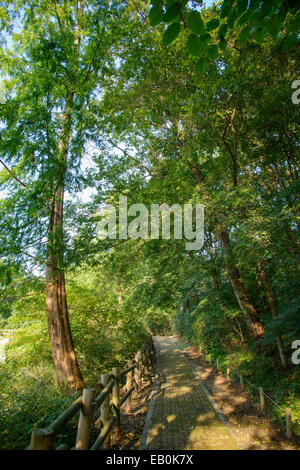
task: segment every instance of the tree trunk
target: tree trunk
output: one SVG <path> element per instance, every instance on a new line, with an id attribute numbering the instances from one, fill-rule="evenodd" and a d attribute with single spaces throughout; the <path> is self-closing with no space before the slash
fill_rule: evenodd
<path id="1" fill-rule="evenodd" d="M 220 281 L 218 271 L 215 263 L 214 254 L 212 235 L 211 231 L 208 231 L 208 239 L 209 245 L 210 259 L 212 266 L 210 270 L 211 275 L 214 285 L 216 291 L 218 295 L 219 302 L 222 310 L 226 312 L 226 307 L 223 299 Z"/>
<path id="2" fill-rule="evenodd" d="M 275 318 L 278 316 L 277 303 L 274 295 L 272 289 L 271 289 L 267 279 L 266 273 L 260 260 L 258 260 L 257 263 L 259 271 L 260 277 L 265 287 L 266 291 L 266 295 L 271 308 L 272 317 Z M 285 353 L 283 347 L 282 339 L 280 335 L 276 337 L 276 342 L 281 362 L 283 368 L 287 368 L 287 362 Z"/>
<path id="3" fill-rule="evenodd" d="M 233 290 L 242 312 L 245 317 L 247 325 L 252 336 L 256 339 L 260 337 L 264 332 L 262 324 L 260 323 L 258 315 L 247 293 L 243 282 L 240 276 L 239 271 L 234 262 L 228 234 L 225 230 L 220 228 L 220 229 L 216 231 L 216 235 L 221 245 L 225 260 L 227 270 Z"/>
<path id="4" fill-rule="evenodd" d="M 219 227 L 214 232 L 220 243 L 224 256 L 229 277 L 235 296 L 244 315 L 250 332 L 254 339 L 259 338 L 264 332 L 262 324 L 260 323 L 258 315 L 247 293 L 239 272 L 234 261 L 229 239 L 227 232 L 219 225 Z M 198 165 L 194 165 L 190 158 L 188 164 L 200 188 L 203 184 L 204 180 Z M 209 196 L 204 190 L 204 195 L 207 200 L 209 200 Z"/>
<path id="5" fill-rule="evenodd" d="M 62 389 L 68 388 L 72 390 L 82 389 L 84 385 L 75 352 L 72 339 L 69 321 L 65 284 L 64 263 L 63 226 L 63 210 L 64 188 L 68 149 L 71 130 L 71 121 L 73 102 L 73 93 L 67 97 L 64 113 L 62 119 L 62 127 L 58 145 L 58 158 L 57 177 L 54 185 L 55 189 L 52 198 L 52 203 L 49 227 L 48 232 L 48 247 L 46 273 L 46 308 L 48 323 L 49 338 L 52 351 L 52 356 L 58 379 L 59 384 Z"/>
<path id="6" fill-rule="evenodd" d="M 49 338 L 52 351 L 52 355 L 54 366 L 56 371 L 59 384 L 62 390 L 68 389 L 73 390 L 83 389 L 84 385 L 73 344 L 69 322 L 66 294 L 65 285 L 65 277 L 63 272 L 57 273 L 53 272 L 53 266 L 49 263 L 47 271 L 46 307 L 47 311 Z"/>
<path id="7" fill-rule="evenodd" d="M 57 177 L 54 183 L 54 189 L 52 199 L 52 204 L 48 234 L 46 277 L 46 307 L 48 323 L 49 337 L 52 352 L 52 356 L 58 379 L 59 384 L 62 389 L 76 390 L 84 388 L 84 384 L 77 359 L 73 343 L 70 327 L 66 294 L 64 266 L 63 214 L 64 189 L 67 164 L 67 159 L 72 125 L 72 115 L 74 100 L 74 92 L 69 91 L 66 97 L 64 112 L 62 116 L 62 122 L 60 135 L 57 148 L 58 150 L 57 155 L 58 159 L 57 166 Z M 74 41 L 76 54 L 78 56 L 81 38 L 81 21 L 85 4 L 85 0 L 81 0 L 79 6 L 79 19 L 76 27 Z"/>

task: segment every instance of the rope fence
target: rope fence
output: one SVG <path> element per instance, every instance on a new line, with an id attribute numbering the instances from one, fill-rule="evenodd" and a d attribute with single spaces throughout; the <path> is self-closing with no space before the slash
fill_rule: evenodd
<path id="1" fill-rule="evenodd" d="M 274 399 L 264 392 L 263 387 L 258 387 L 250 382 L 244 377 L 242 375 L 236 376 L 236 380 L 238 376 L 241 390 L 244 390 L 246 382 L 250 386 L 255 389 L 259 392 L 259 399 L 261 412 L 264 412 L 266 408 L 265 397 L 269 400 L 284 413 L 285 417 L 285 424 L 286 438 L 291 439 L 293 435 L 292 428 L 292 421 L 298 421 L 296 417 L 292 416 L 291 409 L 289 408 L 282 408 L 279 404 L 274 401 Z M 199 352 L 202 358 L 213 366 L 214 366 L 214 360 L 211 354 L 205 353 L 200 345 Z M 234 379 L 234 374 L 232 374 L 230 368 L 227 368 L 226 375 L 228 379 L 231 377 Z M 219 359 L 216 359 L 216 369 L 222 372 L 220 365 Z"/>

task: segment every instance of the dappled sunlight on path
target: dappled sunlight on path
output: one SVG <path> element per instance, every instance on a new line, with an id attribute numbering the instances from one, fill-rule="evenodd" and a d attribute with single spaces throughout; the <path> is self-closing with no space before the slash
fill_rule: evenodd
<path id="1" fill-rule="evenodd" d="M 164 449 L 169 450 L 176 449 L 194 450 L 199 449 L 203 450 L 207 449 L 237 449 L 237 445 L 228 428 L 219 418 L 199 383 L 195 377 L 192 370 L 177 347 L 166 337 L 156 336 L 156 341 L 158 352 L 158 381 L 153 397 L 153 406 L 149 417 L 146 444 L 147 449 L 155 450 Z"/>

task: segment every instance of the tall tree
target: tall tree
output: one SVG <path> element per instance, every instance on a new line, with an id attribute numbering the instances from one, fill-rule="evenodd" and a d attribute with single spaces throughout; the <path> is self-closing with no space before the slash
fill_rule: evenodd
<path id="1" fill-rule="evenodd" d="M 277 183 L 273 180 L 274 172 L 278 172 L 283 183 L 294 184 L 294 157 L 297 145 L 294 131 L 297 111 L 287 96 L 292 82 L 292 72 L 295 68 L 296 45 L 287 56 L 284 45 L 292 30 L 294 18 L 290 18 L 283 26 L 279 40 L 275 43 L 268 35 L 261 45 L 251 38 L 238 49 L 233 38 L 226 49 L 210 60 L 204 73 L 198 74 L 192 66 L 193 60 L 184 49 L 185 35 L 179 36 L 171 47 L 164 47 L 158 35 L 149 30 L 143 19 L 131 36 L 137 38 L 120 58 L 122 64 L 117 82 L 112 83 L 104 101 L 104 107 L 116 110 L 108 125 L 116 141 L 121 138 L 139 150 L 134 156 L 127 155 L 123 168 L 131 165 L 147 177 L 148 184 L 140 184 L 139 199 L 143 193 L 146 200 L 150 193 L 157 201 L 176 202 L 196 201 L 204 203 L 206 224 L 217 240 L 234 294 L 247 323 L 250 334 L 257 340 L 264 332 L 264 313 L 257 301 L 255 292 L 257 261 L 254 248 L 248 239 L 254 235 L 255 240 L 267 237 L 264 256 L 268 257 L 271 250 L 282 262 L 284 254 L 277 252 L 277 244 L 271 214 L 275 206 L 283 217 L 276 221 L 283 227 L 287 222 L 287 233 L 292 237 L 284 236 L 285 254 L 289 256 L 294 233 L 295 214 L 293 208 L 291 190 L 280 194 L 289 200 L 289 210 L 278 194 Z M 276 97 L 286 103 L 285 117 L 288 131 L 283 132 L 282 117 L 275 110 Z M 118 181 L 118 187 L 128 192 L 125 173 Z M 266 55 L 273 64 L 272 73 L 265 65 Z M 212 19 L 216 13 L 212 8 L 205 14 Z M 274 117 L 273 123 L 268 125 L 270 108 Z M 259 96 L 267 96 L 260 105 L 257 101 Z M 279 147 L 275 147 L 278 140 L 285 142 Z M 269 193 L 264 193 L 263 186 L 267 186 Z M 290 259 L 291 263 L 296 266 L 296 259 Z M 202 256 L 198 254 L 198 261 L 203 262 Z M 257 192 L 258 184 L 262 188 Z"/>
<path id="2" fill-rule="evenodd" d="M 76 228 L 65 230 L 64 225 L 64 196 L 66 192 L 70 195 L 80 188 L 81 161 L 89 138 L 85 117 L 96 94 L 100 92 L 114 62 L 112 51 L 121 32 L 121 17 L 125 7 L 119 2 L 101 2 L 41 0 L 32 2 L 20 1 L 16 3 L 1 1 L 3 33 L 1 54 L 7 94 L 6 104 L 1 109 L 2 128 L 0 150 L 4 168 L 1 175 L 3 184 L 10 192 L 2 205 L 2 230 L 7 243 L 1 243 L 1 255 L 18 260 L 24 259 L 30 269 L 29 261 L 37 262 L 41 276 L 46 270 L 46 307 L 52 355 L 60 386 L 78 390 L 84 385 L 75 352 L 70 328 L 65 283 L 66 254 L 72 250 L 72 241 Z"/>

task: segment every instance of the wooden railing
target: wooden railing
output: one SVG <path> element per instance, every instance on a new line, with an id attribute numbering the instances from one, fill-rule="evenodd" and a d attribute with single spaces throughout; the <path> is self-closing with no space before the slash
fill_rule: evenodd
<path id="1" fill-rule="evenodd" d="M 143 380 L 148 379 L 152 381 L 150 371 L 152 363 L 152 357 L 154 349 L 152 338 L 149 336 L 143 348 L 136 353 L 134 361 L 129 359 L 126 369 L 120 372 L 117 367 L 113 368 L 111 374 L 101 374 L 100 394 L 96 395 L 96 388 L 84 388 L 81 396 L 76 400 L 46 429 L 42 429 L 34 430 L 31 435 L 31 442 L 27 449 L 30 450 L 49 450 L 54 449 L 54 440 L 68 422 L 80 411 L 75 447 L 71 448 L 75 450 L 87 450 L 110 449 L 110 434 L 114 426 L 119 433 L 121 424 L 121 408 L 126 402 L 126 408 L 129 412 L 131 408 L 131 396 L 134 391 L 138 395 Z M 90 448 L 90 437 L 93 418 L 96 419 L 95 425 L 100 427 L 100 433 Z M 68 450 L 68 446 L 64 444 L 60 444 L 55 450 Z M 120 397 L 121 385 L 125 381 L 123 389 L 127 391 Z M 97 419 L 97 412 L 100 407 L 100 415 Z"/>

